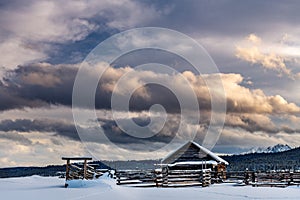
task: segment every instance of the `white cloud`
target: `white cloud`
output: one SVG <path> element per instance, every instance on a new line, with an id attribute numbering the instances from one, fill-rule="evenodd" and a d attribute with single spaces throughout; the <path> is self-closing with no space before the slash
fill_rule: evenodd
<path id="1" fill-rule="evenodd" d="M 47 58 L 47 56 L 43 51 L 39 51 L 39 48 L 30 48 L 32 47 L 26 45 L 23 41 L 16 38 L 11 38 L 2 42 L 0 45 L 0 53 L 1 57 L 0 66 L 4 68 L 5 69 L 11 69 L 17 67 L 17 65 L 26 63 L 31 61 L 39 60 Z"/>
<path id="2" fill-rule="evenodd" d="M 269 96 L 259 89 L 254 89 L 252 90 L 242 85 L 244 78 L 239 74 L 219 74 L 201 75 L 203 76 L 196 75 L 189 71 L 184 72 L 178 75 L 157 74 L 149 71 L 139 71 L 131 70 L 131 76 L 125 77 L 122 85 L 118 85 L 119 88 L 115 89 L 119 77 L 125 74 L 130 69 L 124 68 L 117 68 L 119 69 L 108 70 L 108 76 L 104 73 L 103 77 L 109 77 L 103 83 L 107 92 L 113 92 L 113 88 L 116 91 L 124 91 L 124 87 L 132 91 L 148 79 L 156 83 L 164 84 L 165 86 L 169 86 L 177 82 L 175 93 L 185 98 L 184 99 L 188 101 L 188 96 L 185 92 L 192 89 L 198 98 L 198 102 L 210 102 L 211 97 L 209 91 L 216 90 L 216 94 L 220 88 L 208 88 L 205 81 L 213 82 L 221 78 L 223 83 L 225 93 L 226 93 L 229 112 L 254 113 L 281 114 L 286 113 L 293 114 L 300 113 L 300 109 L 296 104 L 288 102 L 280 95 Z M 148 97 L 144 100 L 149 100 L 154 91 L 150 92 L 146 90 L 142 90 L 141 97 Z M 182 82 L 182 74 L 189 82 L 189 84 Z"/>
<path id="3" fill-rule="evenodd" d="M 254 34 L 249 34 L 243 41 L 239 42 L 236 48 L 236 56 L 242 60 L 249 62 L 253 64 L 259 64 L 265 68 L 276 71 L 281 75 L 284 74 L 292 78 L 298 77 L 292 74 L 292 70 L 290 69 L 289 64 L 298 62 L 298 58 L 300 57 L 300 47 L 293 43 L 289 42 L 289 38 L 287 34 L 284 35 L 281 40 L 277 41 L 263 41 L 261 38 Z M 294 42 L 298 42 L 295 39 Z"/>
<path id="4" fill-rule="evenodd" d="M 254 43 L 255 44 L 260 44 L 261 42 L 261 38 L 260 38 L 254 34 L 250 34 L 247 38 L 247 40 L 248 40 Z"/>
<path id="5" fill-rule="evenodd" d="M 299 145 L 298 141 L 300 137 L 300 134 L 288 135 L 290 134 L 283 133 L 271 135 L 263 132 L 250 133 L 239 129 L 225 128 L 222 133 L 222 135 L 218 143 L 221 145 L 233 147 L 239 147 L 245 149 L 255 147 L 265 147 L 272 146 L 278 144 L 288 144 L 294 147 Z"/>
<path id="6" fill-rule="evenodd" d="M 58 138 L 60 143 L 59 145 L 53 141 L 53 136 L 49 133 L 29 132 L 31 133 L 22 133 L 22 135 L 26 137 L 34 143 L 30 145 L 21 144 L 17 141 L 14 141 L 6 139 L 0 139 L 0 147 L 1 151 L 0 156 L 0 164 L 2 167 L 23 166 L 33 166 L 31 165 L 39 166 L 43 166 L 53 164 L 63 164 L 63 161 L 61 161 L 61 156 L 89 156 L 89 154 L 82 143 L 73 140 L 69 140 L 62 137 Z"/>
<path id="7" fill-rule="evenodd" d="M 275 70 L 288 75 L 290 74 L 290 71 L 286 66 L 284 57 L 278 55 L 273 52 L 263 52 L 260 46 L 261 40 L 262 39 L 253 34 L 250 34 L 246 39 L 246 40 L 251 43 L 249 44 L 245 47 L 237 46 L 236 49 L 236 56 L 241 59 L 251 63 L 254 64 L 261 64 L 264 68 Z"/>
<path id="8" fill-rule="evenodd" d="M 78 41 L 84 39 L 90 33 L 99 29 L 112 28 L 123 29 L 133 27 L 151 19 L 158 17 L 164 11 L 158 11 L 153 7 L 148 7 L 139 2 L 128 0 L 124 0 L 120 1 L 112 0 L 99 1 L 95 0 L 83 1 L 52 1 L 42 1 L 32 0 L 25 3 L 14 4 L 0 8 L 0 32 L 1 40 L 0 49 L 1 57 L 0 66 L 10 70 L 18 65 L 39 60 L 44 60 L 47 56 L 47 52 L 52 50 L 51 43 L 62 43 Z M 100 26 L 97 20 L 101 20 L 104 24 Z"/>

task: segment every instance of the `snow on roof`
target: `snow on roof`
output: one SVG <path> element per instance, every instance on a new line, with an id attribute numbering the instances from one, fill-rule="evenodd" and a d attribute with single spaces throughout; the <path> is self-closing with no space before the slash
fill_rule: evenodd
<path id="1" fill-rule="evenodd" d="M 204 147 L 193 141 L 191 142 L 198 147 L 204 152 L 209 155 L 217 161 L 218 161 L 227 165 L 229 164 L 229 163 L 214 153 Z"/>
<path id="2" fill-rule="evenodd" d="M 166 164 L 171 167 L 181 165 L 204 165 L 208 164 L 215 165 L 219 164 L 215 161 L 191 161 L 187 162 L 177 162 L 173 164 Z"/>
<path id="3" fill-rule="evenodd" d="M 162 161 L 162 163 L 166 162 L 169 159 L 180 150 L 185 147 L 190 145 L 193 144 L 197 147 L 203 152 L 208 155 L 212 157 L 215 161 L 226 164 L 227 165 L 229 165 L 229 163 L 214 153 L 204 147 L 193 141 L 188 141 L 188 142 L 180 147 L 176 150 L 168 154 Z"/>

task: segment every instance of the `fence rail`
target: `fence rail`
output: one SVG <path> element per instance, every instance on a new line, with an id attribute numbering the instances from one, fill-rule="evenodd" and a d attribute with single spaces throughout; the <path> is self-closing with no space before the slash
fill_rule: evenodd
<path id="1" fill-rule="evenodd" d="M 288 172 L 284 171 L 268 172 L 242 171 L 220 172 L 216 172 L 208 170 L 174 170 L 163 168 L 164 169 L 150 170 L 124 170 L 116 171 L 116 177 L 118 185 L 130 185 L 138 187 L 173 187 L 196 186 L 200 186 L 205 187 L 211 184 L 215 183 L 219 183 L 227 181 L 233 181 L 242 182 L 247 185 L 251 185 L 255 187 L 261 186 L 280 187 L 285 187 L 291 185 L 300 185 L 300 171 Z"/>
<path id="2" fill-rule="evenodd" d="M 295 172 L 291 171 L 289 172 L 283 171 L 273 172 L 275 171 L 265 172 L 244 171 L 244 183 L 248 185 L 257 186 L 255 187 L 261 186 L 280 187 L 285 187 L 291 185 L 300 185 L 300 172 Z"/>
<path id="3" fill-rule="evenodd" d="M 201 186 L 205 187 L 211 184 L 211 170 L 178 170 L 160 169 L 158 170 L 144 170 L 146 171 L 138 170 L 128 170 L 116 171 L 117 185 L 133 185 L 139 187 L 148 187 L 152 186 L 159 187 L 173 187 L 196 186 Z"/>

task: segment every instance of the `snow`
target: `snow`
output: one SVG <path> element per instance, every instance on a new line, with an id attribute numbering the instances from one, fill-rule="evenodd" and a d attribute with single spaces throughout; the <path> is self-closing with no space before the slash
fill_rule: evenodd
<path id="1" fill-rule="evenodd" d="M 68 187 L 69 188 L 86 188 L 95 187 L 110 188 L 110 185 L 100 182 L 97 180 L 69 180 L 71 181 L 67 181 Z"/>
<path id="2" fill-rule="evenodd" d="M 94 187 L 111 188 L 111 186 L 103 181 L 104 180 L 109 180 L 109 173 L 105 173 L 100 179 L 88 180 L 80 180 L 82 179 L 76 180 L 69 180 L 65 182 L 68 184 L 68 188 L 87 188 Z"/>
<path id="3" fill-rule="evenodd" d="M 256 148 L 252 148 L 248 151 L 240 154 L 260 153 L 275 153 L 287 151 L 292 149 L 291 147 L 286 144 L 285 145 L 283 144 L 278 144 L 274 146 L 270 146 L 266 148 L 260 147 Z"/>
<path id="4" fill-rule="evenodd" d="M 108 200 L 112 199 L 116 200 L 120 199 L 124 200 L 128 199 L 133 200 L 167 200 L 186 199 L 184 200 L 205 199 L 256 199 L 300 199 L 300 187 L 296 186 L 285 188 L 254 187 L 248 186 L 239 186 L 234 183 L 215 184 L 205 188 L 199 187 L 171 188 L 138 188 L 126 186 L 119 186 L 115 184 L 115 180 L 109 178 L 105 175 L 99 179 L 86 183 L 89 181 L 74 181 L 74 187 L 64 188 L 65 180 L 54 177 L 44 177 L 36 176 L 17 178 L 10 178 L 0 179 L 0 185 L 1 199 L 4 200 L 32 200 L 40 199 L 47 200 L 82 200 L 86 199 L 91 200 L 96 200 L 103 199 Z"/>
<path id="5" fill-rule="evenodd" d="M 177 162 L 173 164 L 168 164 L 166 165 L 173 167 L 171 166 L 184 165 L 203 165 L 208 164 L 215 165 L 219 164 L 215 161 L 190 161 L 188 162 Z"/>
<path id="6" fill-rule="evenodd" d="M 179 147 L 179 148 L 174 151 L 169 153 L 162 161 L 162 163 L 165 163 L 166 159 L 167 160 L 175 154 L 177 154 L 178 151 L 184 147 L 189 144 L 193 144 L 197 147 L 202 151 L 208 155 L 210 156 L 217 161 L 221 163 L 223 163 L 227 165 L 229 165 L 229 163 L 220 157 L 216 154 L 212 152 L 204 147 L 193 141 L 188 141 L 187 143 Z"/>

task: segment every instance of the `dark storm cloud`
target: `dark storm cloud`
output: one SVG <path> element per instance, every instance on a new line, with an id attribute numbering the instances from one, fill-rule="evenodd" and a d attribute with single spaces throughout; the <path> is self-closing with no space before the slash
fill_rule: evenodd
<path id="1" fill-rule="evenodd" d="M 175 119 L 168 119 L 162 130 L 154 136 L 146 139 L 140 138 L 136 138 L 131 136 L 120 129 L 115 120 L 110 120 L 106 119 L 98 118 L 98 120 L 106 135 L 112 142 L 121 143 L 134 143 L 155 142 L 160 142 L 167 143 L 174 137 L 178 130 L 178 123 L 175 124 Z M 143 127 L 149 124 L 149 119 L 144 117 L 134 117 L 136 118 L 125 119 L 121 119 L 126 122 L 127 121 L 132 120 L 138 125 Z"/>
<path id="2" fill-rule="evenodd" d="M 0 110 L 5 110 L 17 108 L 22 108 L 25 106 L 32 107 L 43 106 L 46 104 L 41 101 L 34 99 L 29 100 L 31 99 L 22 98 L 18 93 L 19 87 L 18 89 L 17 85 L 10 84 L 8 87 L 8 85 L 4 85 L 0 80 Z"/>
<path id="3" fill-rule="evenodd" d="M 177 136 L 178 132 L 179 124 L 177 116 L 173 116 L 168 118 L 162 129 L 152 137 L 142 138 L 134 137 L 120 129 L 117 124 L 115 120 L 112 120 L 100 118 L 98 120 L 101 125 L 103 129 L 104 133 L 111 143 L 113 143 L 120 147 L 124 149 L 132 150 L 147 151 L 151 152 L 163 147 L 168 144 Z M 136 118 L 120 119 L 126 122 L 127 121 L 132 120 L 140 126 L 145 126 L 149 124 L 149 119 L 144 117 L 134 117 Z M 181 142 L 185 142 L 188 134 L 186 131 L 186 136 L 179 137 Z"/>
<path id="4" fill-rule="evenodd" d="M 15 142 L 19 142 L 20 144 L 27 145 L 31 145 L 32 143 L 33 142 L 24 136 L 18 133 L 12 132 L 4 132 L 0 131 L 0 139 L 7 139 Z"/>
<path id="5" fill-rule="evenodd" d="M 182 142 L 186 141 L 190 134 L 189 130 L 194 129 L 197 127 L 200 128 L 197 133 L 194 139 L 195 141 L 202 142 L 208 128 L 207 116 L 202 116 L 201 122 L 197 125 L 187 123 L 182 133 L 178 133 L 178 130 L 180 122 L 180 115 L 170 115 L 167 120 L 162 130 L 160 131 L 152 137 L 146 138 L 141 138 L 133 137 L 129 134 L 121 130 L 114 120 L 103 118 L 98 118 L 99 125 L 100 125 L 104 132 L 100 133 L 98 128 L 94 126 L 85 127 L 81 126 L 77 126 L 77 128 L 80 132 L 80 136 L 85 138 L 83 141 L 92 143 L 105 144 L 112 143 L 123 149 L 131 150 L 154 151 L 167 145 L 176 137 L 176 141 Z M 76 129 L 73 123 L 49 119 L 37 119 L 33 120 L 23 119 L 17 119 L 15 120 L 4 120 L 0 122 L 0 138 L 18 142 L 23 145 L 32 145 L 32 143 L 29 139 L 22 135 L 22 133 L 33 132 L 38 132 L 39 134 L 52 133 L 51 140 L 54 145 L 61 145 L 60 137 L 64 137 L 76 141 L 82 141 L 78 134 Z M 277 128 L 265 118 L 261 116 L 246 116 L 242 117 L 243 124 L 237 122 L 239 116 L 237 116 L 227 120 L 224 128 L 234 128 L 236 136 L 240 129 L 244 129 L 247 133 L 263 132 L 267 135 L 272 135 L 280 132 L 293 133 L 299 133 L 299 130 L 285 127 Z M 132 117 L 134 118 L 122 119 L 125 123 L 130 120 L 132 120 L 140 126 L 144 127 L 149 124 L 149 118 L 145 117 Z M 231 142 L 231 136 L 227 131 L 219 145 L 223 145 L 224 141 Z M 103 139 L 103 133 L 110 142 Z M 254 134 L 247 134 L 250 138 Z M 241 133 L 245 134 L 243 130 Z"/>
<path id="6" fill-rule="evenodd" d="M 180 113 L 180 104 L 179 99 L 181 96 L 181 101 L 192 102 L 191 91 L 195 94 L 201 111 L 210 111 L 211 107 L 210 102 L 211 101 L 210 91 L 215 90 L 219 93 L 221 88 L 211 88 L 209 91 L 204 80 L 211 81 L 222 79 L 224 90 L 227 96 L 227 111 L 233 113 L 284 114 L 295 114 L 300 113 L 300 109 L 296 104 L 288 102 L 280 95 L 270 96 L 266 95 L 262 90 L 252 90 L 242 85 L 243 81 L 243 77 L 238 74 L 215 74 L 199 76 L 187 71 L 177 75 L 169 75 L 146 71 L 141 71 L 135 70 L 129 67 L 121 68 L 108 67 L 107 70 L 100 79 L 95 97 L 95 105 L 97 109 L 110 109 L 112 91 L 118 97 L 123 97 L 123 91 L 130 88 L 135 91 L 131 97 L 129 104 L 130 109 L 136 111 L 148 110 L 154 104 L 162 104 L 168 113 Z M 6 77 L 4 83 L 0 83 L 0 109 L 4 110 L 16 108 L 33 107 L 39 107 L 52 104 L 72 106 L 72 93 L 74 81 L 77 72 L 78 66 L 74 65 L 53 65 L 45 63 L 39 63 L 31 65 L 20 66 Z M 87 69 L 85 79 L 88 80 L 97 75 L 92 69 Z M 120 78 L 129 71 L 134 78 L 126 77 L 121 84 L 117 85 Z M 146 80 L 151 80 L 154 84 L 140 85 Z M 183 84 L 183 77 L 189 81 L 190 85 Z M 172 89 L 168 88 L 172 84 Z"/>
<path id="7" fill-rule="evenodd" d="M 285 125 L 279 124 L 275 124 L 268 116 L 264 115 L 252 115 L 238 114 L 240 115 L 234 114 L 228 114 L 226 118 L 225 127 L 238 128 L 239 128 L 251 133 L 259 132 L 263 132 L 269 134 L 276 134 L 281 132 L 293 134 L 291 133 L 299 133 L 300 129 L 296 128 L 292 128 Z"/>
<path id="8" fill-rule="evenodd" d="M 198 125 L 185 123 L 186 126 L 180 134 L 178 131 L 180 120 L 180 116 L 175 114 L 168 116 L 168 117 L 162 129 L 152 137 L 144 138 L 133 137 L 119 127 L 115 120 L 103 118 L 98 118 L 99 124 L 104 132 L 100 133 L 98 128 L 94 126 L 84 127 L 78 125 L 76 130 L 75 126 L 72 122 L 65 122 L 48 119 L 38 119 L 32 120 L 26 119 L 6 120 L 0 121 L 0 138 L 7 139 L 18 142 L 24 145 L 31 145 L 32 142 L 20 133 L 26 132 L 53 133 L 51 140 L 55 145 L 61 145 L 61 143 L 58 139 L 62 137 L 77 141 L 81 141 L 82 137 L 85 142 L 89 142 L 102 144 L 106 144 L 108 140 L 103 140 L 104 133 L 106 138 L 112 143 L 117 145 L 125 149 L 134 150 L 147 150 L 152 151 L 162 147 L 172 141 L 176 137 L 179 141 L 183 142 L 192 136 L 189 131 L 192 129 L 199 128 L 195 136 L 194 140 L 201 142 L 203 139 L 209 126 L 208 117 L 210 115 L 203 114 Z M 300 129 L 277 125 L 276 127 L 266 116 L 251 116 L 228 115 L 224 128 L 233 128 L 236 130 L 240 129 L 245 131 L 248 133 L 263 132 L 268 135 L 273 135 L 281 132 L 288 133 L 299 133 Z M 149 118 L 140 116 L 126 119 L 119 119 L 125 122 L 132 120 L 138 125 L 144 127 L 150 123 Z M 226 134 L 224 137 L 229 137 L 227 140 L 230 141 L 230 135 Z M 81 139 L 76 131 L 78 130 L 80 133 Z"/>
<path id="9" fill-rule="evenodd" d="M 29 0 L 25 2 L 20 0 L 6 1 L 0 1 L 0 31 L 1 39 L 0 49 L 2 57 L 0 61 L 0 66 L 8 69 L 12 69 L 21 64 L 39 61 L 48 61 L 52 63 L 73 63 L 81 61 L 97 44 L 113 34 L 122 30 L 142 25 L 159 17 L 164 12 L 161 10 L 156 10 L 153 6 L 145 5 L 137 1 L 127 0 L 115 2 L 107 0 L 97 1 L 99 0 L 77 1 L 66 0 L 63 4 L 58 0 L 49 1 Z"/>
<path id="10" fill-rule="evenodd" d="M 52 133 L 54 133 L 51 141 L 56 145 L 61 145 L 61 142 L 56 138 L 61 136 L 67 138 L 77 141 L 81 141 L 74 124 L 70 122 L 64 122 L 47 119 L 38 119 L 33 120 L 25 119 L 18 119 L 14 120 L 6 120 L 0 121 L 0 138 L 7 139 L 19 142 L 24 145 L 30 145 L 33 143 L 28 139 L 20 133 L 27 132 Z M 152 144 L 159 143 L 162 145 L 170 142 L 170 141 L 175 135 L 178 129 L 178 125 L 172 121 L 166 124 L 164 128 L 157 134 L 151 138 L 141 139 L 133 137 L 119 129 L 115 121 L 106 119 L 98 119 L 99 123 L 100 123 L 105 135 L 111 142 L 120 146 L 127 149 L 133 149 L 138 148 L 142 146 L 147 146 L 147 144 Z M 93 127 L 85 127 L 77 126 L 78 131 L 82 134 L 79 136 L 84 137 L 84 142 L 104 143 L 108 141 L 102 140 L 102 136 L 96 134 L 100 134 L 97 128 Z M 140 125 L 146 125 L 149 123 L 147 119 L 143 117 L 138 117 L 133 119 Z M 154 150 L 159 147 L 159 144 L 156 144 L 155 147 L 151 146 L 152 150 Z M 139 147 L 136 146 L 131 144 L 137 144 Z M 130 119 L 122 119 L 125 120 L 132 120 Z"/>
<path id="11" fill-rule="evenodd" d="M 34 120 L 24 119 L 19 119 L 15 120 L 4 120 L 0 122 L 0 131 L 7 132 L 15 131 L 20 132 L 34 132 L 32 131 L 41 132 L 51 132 L 56 134 L 57 135 L 66 137 L 75 140 L 80 140 L 75 127 L 74 124 L 64 122 L 45 119 Z"/>
<path id="12" fill-rule="evenodd" d="M 14 74 L 9 84 L 16 87 L 14 91 L 19 94 L 19 96 L 25 99 L 42 101 L 48 103 L 68 105 L 71 105 L 71 101 L 72 89 L 75 77 L 77 72 L 77 68 L 66 65 L 60 65 L 56 66 L 45 64 L 34 64 L 36 65 L 31 65 L 19 67 L 13 72 Z"/>
<path id="13" fill-rule="evenodd" d="M 5 85 L 0 81 L 0 110 L 4 110 L 27 107 L 39 107 L 54 104 L 70 106 L 72 105 L 72 93 L 74 81 L 77 71 L 77 66 L 63 65 L 52 65 L 44 63 L 31 64 L 33 65 L 20 66 L 15 70 L 11 71 L 5 81 Z M 155 103 L 158 103 L 164 105 L 166 110 L 172 112 L 178 112 L 179 108 L 179 103 L 174 94 L 166 88 L 158 85 L 153 84 L 151 85 L 147 85 L 146 88 L 151 98 L 146 101 L 144 97 L 137 95 L 130 100 L 130 109 L 136 111 L 149 109 L 149 107 Z M 117 74 L 107 74 L 100 82 L 96 95 L 96 108 L 101 109 L 109 109 L 111 105 L 111 90 L 107 90 L 106 86 L 110 84 L 114 85 L 118 78 Z M 142 90 L 141 87 L 135 94 Z"/>
<path id="14" fill-rule="evenodd" d="M 158 25 L 175 29 L 180 31 L 192 33 L 194 32 L 218 35 L 231 35 L 239 36 L 243 33 L 260 32 L 268 32 L 274 29 L 274 27 L 284 24 L 294 25 L 298 25 L 298 23 L 300 4 L 298 1 L 282 1 L 278 0 L 272 1 L 271 0 L 265 1 L 239 1 L 233 0 L 211 1 L 198 1 L 196 0 L 187 2 L 178 0 L 172 1 L 148 1 L 150 2 L 158 7 L 169 5 L 170 9 L 169 13 L 159 20 L 151 22 L 151 25 Z"/>
<path id="15" fill-rule="evenodd" d="M 32 107 L 38 107 L 47 106 L 51 104 L 63 105 L 72 106 L 72 91 L 75 77 L 77 72 L 77 66 L 61 65 L 52 65 L 44 63 L 31 64 L 33 65 L 20 66 L 19 65 L 17 69 L 10 71 L 4 80 L 5 84 L 0 82 L 0 110 L 5 110 L 17 108 Z"/>

